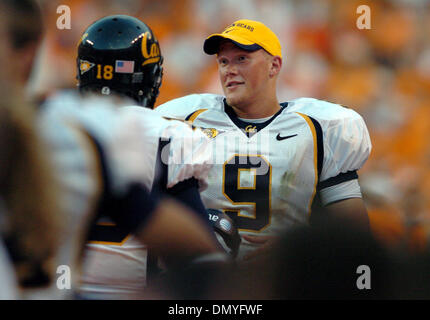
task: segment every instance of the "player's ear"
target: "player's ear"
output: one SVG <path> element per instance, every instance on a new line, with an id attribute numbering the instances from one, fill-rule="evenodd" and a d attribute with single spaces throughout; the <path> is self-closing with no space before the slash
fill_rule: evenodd
<path id="1" fill-rule="evenodd" d="M 282 66 L 282 61 L 281 57 L 277 56 L 272 56 L 271 58 L 271 62 L 270 71 L 269 75 L 271 78 L 279 74 L 280 71 Z"/>

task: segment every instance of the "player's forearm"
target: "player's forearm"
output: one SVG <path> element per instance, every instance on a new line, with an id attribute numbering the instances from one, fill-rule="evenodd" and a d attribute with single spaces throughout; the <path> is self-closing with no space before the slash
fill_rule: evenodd
<path id="1" fill-rule="evenodd" d="M 189 262 L 197 257 L 213 253 L 221 252 L 213 237 L 206 226 L 199 220 L 195 219 L 195 215 L 177 202 L 173 200 L 165 200 L 161 201 L 156 210 L 144 228 L 138 234 L 139 239 L 155 250 L 155 252 L 161 256 L 164 262 L 168 265 L 176 265 Z"/>
<path id="2" fill-rule="evenodd" d="M 212 229 L 209 223 L 208 216 L 206 209 L 202 201 L 199 191 L 199 184 L 196 178 L 191 178 L 181 182 L 174 186 L 173 188 L 167 189 L 167 194 L 188 208 L 200 218 L 207 227 L 208 229 Z"/>

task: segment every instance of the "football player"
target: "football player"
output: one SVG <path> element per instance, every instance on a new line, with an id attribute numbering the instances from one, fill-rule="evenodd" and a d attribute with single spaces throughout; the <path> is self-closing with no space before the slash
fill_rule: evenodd
<path id="1" fill-rule="evenodd" d="M 147 139 L 143 139 L 141 122 L 137 119 L 119 112 L 117 103 L 113 102 L 111 98 L 88 95 L 82 98 L 76 92 L 55 94 L 45 102 L 40 113 L 40 129 L 52 155 L 53 171 L 59 174 L 62 201 L 67 227 L 63 232 L 64 241 L 57 260 L 62 264 L 69 266 L 72 278 L 71 289 L 76 290 L 77 280 L 81 273 L 80 258 L 84 257 L 91 267 L 97 269 L 98 274 L 107 276 L 111 266 L 117 267 L 116 261 L 104 260 L 99 264 L 97 255 L 83 256 L 84 245 L 89 237 L 98 241 L 124 241 L 135 245 L 121 248 L 127 253 L 127 249 L 132 252 L 131 257 L 139 258 L 138 248 L 147 246 L 163 259 L 167 266 L 171 268 L 186 265 L 196 258 L 208 254 L 209 259 L 222 261 L 226 258 L 219 248 L 205 218 L 193 212 L 176 202 L 166 199 L 157 200 L 160 196 L 157 191 L 150 195 L 146 184 L 147 178 L 157 174 L 147 166 L 150 159 L 157 156 L 147 153 L 150 149 Z M 108 298 L 105 296 L 90 296 L 84 291 L 79 298 Z M 124 297 L 133 298 L 129 291 L 125 291 Z M 128 283 L 117 283 L 126 288 Z M 116 293 L 111 297 L 120 298 Z M 101 221 L 100 225 L 95 225 L 96 221 Z M 88 269 L 84 268 L 86 276 Z M 111 290 L 108 285 L 105 290 Z"/>
<path id="2" fill-rule="evenodd" d="M 361 116 L 353 110 L 339 105 L 310 98 L 302 98 L 279 103 L 276 92 L 277 81 L 283 62 L 280 42 L 275 34 L 261 22 L 249 20 L 240 20 L 231 24 L 222 33 L 210 35 L 205 41 L 203 48 L 206 54 L 215 55 L 224 96 L 212 94 L 195 94 L 176 99 L 157 107 L 156 111 L 166 116 L 183 119 L 195 126 L 202 127 L 213 140 L 214 165 L 209 174 L 209 187 L 201 194 L 206 207 L 223 210 L 236 222 L 243 239 L 239 254 L 240 258 L 248 259 L 256 255 L 270 245 L 270 240 L 291 226 L 322 220 L 312 215 L 311 208 L 317 195 L 333 217 L 346 219 L 367 230 L 369 226 L 367 212 L 362 199 L 357 173 L 369 156 L 371 144 L 367 128 Z"/>
<path id="3" fill-rule="evenodd" d="M 21 289 L 44 285 L 55 277 L 55 266 L 51 263 L 59 247 L 58 239 L 61 234 L 60 229 L 62 223 L 58 213 L 58 205 L 56 188 L 46 156 L 44 146 L 37 133 L 35 108 L 22 98 L 20 77 L 22 69 L 16 69 L 15 65 L 26 63 L 24 59 L 19 62 L 15 61 L 24 58 L 22 53 L 25 44 L 38 41 L 37 26 L 29 36 L 25 38 L 21 32 L 24 27 L 22 21 L 10 19 L 14 12 L 11 7 L 18 7 L 23 11 L 23 15 L 37 7 L 25 1 L 16 2 L 5 0 L 0 0 L 0 42 L 0 68 L 2 72 L 0 78 L 0 94 L 2 98 L 0 104 L 1 121 L 0 128 L 0 147 L 1 151 L 0 162 L 0 191 L 1 195 L 0 216 L 1 223 L 0 232 L 1 241 L 7 250 L 2 256 L 2 269 L 5 273 L 0 281 L 5 284 L 1 295 L 6 299 L 5 293 L 11 288 L 10 284 L 15 282 L 19 287 L 14 288 L 14 297 L 19 298 L 21 293 Z M 8 274 L 8 261 L 8 256 L 13 264 L 14 274 Z M 36 9 L 34 21 L 40 18 Z"/>
<path id="4" fill-rule="evenodd" d="M 107 98 L 93 97 L 83 98 L 76 94 L 61 93 L 52 97 L 40 108 L 39 121 L 41 135 L 48 147 L 48 154 L 52 163 L 52 169 L 59 181 L 58 194 L 62 210 L 57 213 L 65 220 L 66 227 L 59 231 L 63 240 L 55 262 L 69 267 L 72 274 L 61 284 L 64 277 L 54 280 L 44 291 L 40 286 L 34 291 L 28 292 L 22 297 L 39 299 L 70 298 L 74 291 L 77 278 L 79 274 L 79 258 L 90 227 L 100 214 L 111 219 L 122 230 L 135 233 L 136 239 L 143 241 L 160 256 L 168 266 L 187 265 L 203 257 L 212 261 L 224 260 L 225 256 L 217 244 L 206 219 L 173 200 L 165 199 L 158 200 L 156 193 L 150 195 L 145 185 L 145 178 L 153 173 L 145 164 L 149 158 L 146 142 L 141 136 L 142 129 L 141 124 L 132 117 L 119 113 L 115 100 L 122 100 L 113 95 Z M 17 50 L 33 62 L 35 50 L 32 50 L 33 39 L 28 31 L 28 24 L 23 24 L 17 33 L 11 32 L 9 45 L 12 53 Z M 40 13 L 32 0 L 14 1 L 1 0 L 17 21 L 21 21 L 22 15 L 34 17 Z M 27 80 L 32 64 L 25 65 L 29 68 L 16 68 L 14 71 L 21 76 L 14 78 L 17 83 L 23 81 L 22 89 Z M 153 88 L 156 77 L 145 77 L 149 82 L 141 82 L 142 88 Z M 20 43 L 19 49 L 13 47 L 13 43 Z M 46 229 L 48 236 L 51 231 Z M 6 58 L 12 60 L 12 55 Z M 11 19 L 7 22 L 12 25 Z"/>
<path id="5" fill-rule="evenodd" d="M 128 160 L 127 167 L 141 173 L 141 180 L 146 188 L 152 192 L 166 194 L 176 199 L 195 212 L 210 225 L 199 192 L 207 187 L 206 177 L 211 166 L 210 150 L 207 136 L 202 132 L 181 121 L 166 119 L 152 109 L 162 81 L 162 65 L 163 59 L 157 39 L 149 27 L 138 19 L 124 15 L 116 15 L 102 18 L 91 25 L 84 31 L 78 47 L 77 69 L 80 93 L 85 94 L 96 94 L 100 96 L 115 97 L 121 116 L 130 120 L 130 124 L 123 125 L 124 129 L 134 128 L 135 135 L 128 133 L 123 136 L 116 154 L 123 154 Z M 92 231 L 86 250 L 86 260 L 82 279 L 81 294 L 87 298 L 107 299 L 136 298 L 140 296 L 148 279 L 158 271 L 158 260 L 151 251 L 111 221 L 102 218 Z M 135 159 L 132 150 L 139 150 L 140 145 L 144 146 L 145 158 Z M 99 117 L 99 126 L 109 128 L 103 117 Z M 121 146 L 134 143 L 135 147 L 122 150 Z M 127 150 L 132 151 L 126 156 Z"/>

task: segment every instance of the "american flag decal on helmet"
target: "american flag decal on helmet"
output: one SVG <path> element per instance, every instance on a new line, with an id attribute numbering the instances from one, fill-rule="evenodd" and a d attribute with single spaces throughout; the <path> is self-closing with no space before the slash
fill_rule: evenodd
<path id="1" fill-rule="evenodd" d="M 115 64 L 115 72 L 118 73 L 133 73 L 134 71 L 134 61 L 129 61 L 117 60 Z"/>

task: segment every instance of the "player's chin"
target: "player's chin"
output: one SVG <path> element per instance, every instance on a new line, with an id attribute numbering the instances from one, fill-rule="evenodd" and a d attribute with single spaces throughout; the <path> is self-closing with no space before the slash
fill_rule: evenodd
<path id="1" fill-rule="evenodd" d="M 227 104 L 231 106 L 235 106 L 240 105 L 243 99 L 242 98 L 242 97 L 237 94 L 233 93 L 226 93 L 225 96 L 226 96 L 226 100 Z"/>

